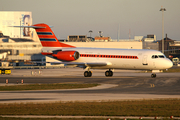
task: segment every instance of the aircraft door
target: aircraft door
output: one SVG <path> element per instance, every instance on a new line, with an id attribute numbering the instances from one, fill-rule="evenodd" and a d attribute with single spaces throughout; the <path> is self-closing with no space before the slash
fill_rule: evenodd
<path id="1" fill-rule="evenodd" d="M 148 65 L 147 59 L 147 55 L 144 55 L 142 61 L 143 66 L 144 65 Z"/>

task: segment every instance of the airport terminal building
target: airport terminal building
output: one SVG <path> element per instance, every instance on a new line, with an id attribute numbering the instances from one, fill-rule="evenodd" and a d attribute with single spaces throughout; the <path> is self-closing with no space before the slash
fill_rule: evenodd
<path id="1" fill-rule="evenodd" d="M 31 26 L 32 24 L 32 13 L 27 11 L 16 11 L 18 12 L 10 11 L 2 11 L 4 12 L 0 12 L 0 53 L 4 53 L 5 52 L 7 53 L 7 57 L 6 60 L 8 60 L 10 62 L 15 63 L 12 65 L 25 65 L 21 63 L 25 63 L 28 61 L 41 60 L 45 57 L 42 55 L 41 54 L 41 49 L 42 47 L 40 42 L 37 38 L 36 31 L 30 28 L 22 28 L 10 27 L 13 26 Z"/>

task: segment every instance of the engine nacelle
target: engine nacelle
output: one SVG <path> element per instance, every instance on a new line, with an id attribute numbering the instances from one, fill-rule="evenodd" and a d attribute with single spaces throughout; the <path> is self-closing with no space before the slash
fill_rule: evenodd
<path id="1" fill-rule="evenodd" d="M 73 61 L 78 59 L 79 57 L 79 52 L 75 51 L 60 51 L 58 52 L 56 53 L 58 54 L 52 54 L 53 57 L 55 57 L 60 60 L 69 61 Z"/>

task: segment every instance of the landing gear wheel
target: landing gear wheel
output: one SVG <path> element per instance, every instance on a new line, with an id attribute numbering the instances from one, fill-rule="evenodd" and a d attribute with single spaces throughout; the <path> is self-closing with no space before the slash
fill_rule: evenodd
<path id="1" fill-rule="evenodd" d="M 113 72 L 111 71 L 106 71 L 105 74 L 106 77 L 110 77 L 113 76 Z"/>
<path id="2" fill-rule="evenodd" d="M 106 77 L 109 76 L 109 71 L 106 71 L 105 74 Z"/>
<path id="3" fill-rule="evenodd" d="M 151 74 L 151 77 L 154 78 L 156 77 L 156 74 L 152 73 L 154 74 Z"/>
<path id="4" fill-rule="evenodd" d="M 91 77 L 92 76 L 92 72 L 90 71 L 85 71 L 84 73 L 84 77 Z"/>
<path id="5" fill-rule="evenodd" d="M 92 76 L 92 72 L 90 70 L 88 73 L 88 77 L 91 77 Z"/>
<path id="6" fill-rule="evenodd" d="M 111 78 L 113 76 L 113 72 L 112 71 L 109 71 L 110 73 Z"/>

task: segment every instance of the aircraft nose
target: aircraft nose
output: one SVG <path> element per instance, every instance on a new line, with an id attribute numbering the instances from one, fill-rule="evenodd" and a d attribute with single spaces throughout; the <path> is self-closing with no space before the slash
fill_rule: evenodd
<path id="1" fill-rule="evenodd" d="M 170 60 L 168 58 L 165 65 L 167 70 L 167 68 L 171 68 L 173 66 L 173 62 Z"/>

